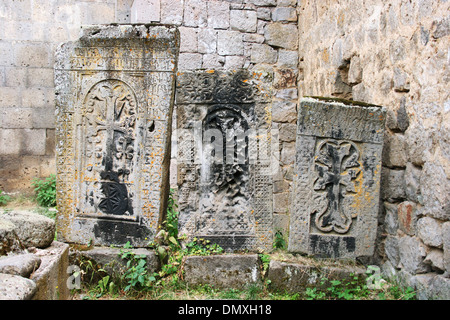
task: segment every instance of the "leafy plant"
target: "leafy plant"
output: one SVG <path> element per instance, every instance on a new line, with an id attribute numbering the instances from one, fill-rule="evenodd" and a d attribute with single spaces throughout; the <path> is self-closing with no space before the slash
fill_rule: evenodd
<path id="1" fill-rule="evenodd" d="M 37 178 L 33 179 L 32 185 L 34 189 L 36 197 L 36 200 L 40 206 L 47 207 L 56 206 L 56 176 L 53 174 L 48 177 L 44 179 L 39 179 Z"/>
<path id="2" fill-rule="evenodd" d="M 280 231 L 282 230 L 277 230 L 275 233 L 274 237 L 273 248 L 276 249 L 286 249 L 287 245 L 286 244 L 286 240 L 285 240 L 282 232 Z"/>
<path id="3" fill-rule="evenodd" d="M 156 281 L 155 276 L 148 274 L 146 256 L 144 255 L 139 255 L 129 250 L 125 251 L 121 250 L 120 257 L 127 260 L 127 268 L 124 273 L 123 278 L 128 285 L 123 289 L 126 291 L 133 289 L 137 290 L 145 288 L 151 286 L 152 282 Z M 130 242 L 127 242 L 123 249 L 132 249 Z"/>
<path id="4" fill-rule="evenodd" d="M 178 206 L 174 198 L 174 189 L 170 189 L 170 191 L 168 201 L 168 207 L 167 212 L 166 219 L 163 223 L 164 227 L 168 234 L 168 237 L 173 237 L 175 240 L 178 236 L 178 212 L 177 210 Z"/>
<path id="5" fill-rule="evenodd" d="M 12 199 L 7 195 L 6 194 L 2 194 L 3 192 L 4 191 L 0 190 L 0 206 L 8 204 L 6 203 Z"/>
<path id="6" fill-rule="evenodd" d="M 267 270 L 269 266 L 270 260 L 270 255 L 266 254 L 259 254 L 259 257 L 263 265 L 263 272 L 265 273 Z"/>

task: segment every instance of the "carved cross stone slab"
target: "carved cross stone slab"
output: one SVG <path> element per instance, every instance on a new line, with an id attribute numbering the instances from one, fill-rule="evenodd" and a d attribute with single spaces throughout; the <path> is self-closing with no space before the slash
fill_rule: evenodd
<path id="1" fill-rule="evenodd" d="M 385 111 L 383 107 L 350 101 L 308 97 L 302 99 L 298 115 L 294 176 L 291 195 L 289 251 L 310 254 L 318 257 L 352 259 L 373 254 L 376 234 L 380 183 L 382 145 L 385 119 Z"/>
<path id="2" fill-rule="evenodd" d="M 166 210 L 168 191 L 168 172 L 170 156 L 171 122 L 173 109 L 176 65 L 179 41 L 177 28 L 143 25 L 104 25 L 85 28 L 79 41 L 63 44 L 56 53 L 55 75 L 57 128 L 57 170 L 58 238 L 65 242 L 85 244 L 92 241 L 96 245 L 122 245 L 129 241 L 134 246 L 145 246 L 153 238 L 162 213 Z"/>
<path id="3" fill-rule="evenodd" d="M 177 79 L 177 118 L 179 210 L 179 234 L 186 234 L 189 239 L 196 237 L 208 240 L 221 246 L 228 251 L 245 249 L 254 250 L 270 250 L 273 238 L 272 197 L 272 168 L 278 169 L 278 163 L 272 163 L 271 118 L 269 95 L 266 89 L 267 85 L 260 80 L 258 76 L 244 70 L 231 72 L 191 72 L 181 74 Z"/>

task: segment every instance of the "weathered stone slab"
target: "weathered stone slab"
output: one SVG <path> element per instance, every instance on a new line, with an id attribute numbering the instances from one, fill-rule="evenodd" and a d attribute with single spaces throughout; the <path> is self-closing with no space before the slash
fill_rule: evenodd
<path id="1" fill-rule="evenodd" d="M 337 267 L 331 266 L 317 267 L 310 265 L 277 261 L 271 259 L 267 273 L 267 279 L 270 280 L 270 289 L 276 291 L 292 293 L 299 292 L 304 292 L 306 287 L 320 287 L 325 288 L 330 285 L 329 281 L 336 280 L 353 280 L 353 276 L 365 277 L 365 270 L 356 266 Z M 323 278 L 327 278 L 327 281 L 323 282 Z"/>
<path id="2" fill-rule="evenodd" d="M 0 273 L 0 300 L 30 300 L 36 292 L 36 284 L 32 280 L 24 278 L 20 276 Z"/>
<path id="3" fill-rule="evenodd" d="M 55 78 L 57 127 L 56 132 L 57 176 L 57 202 L 60 213 L 58 219 L 58 238 L 65 242 L 86 244 L 90 241 L 97 245 L 122 245 L 129 241 L 134 246 L 145 246 L 152 238 L 166 208 L 169 184 L 170 140 L 174 93 L 175 75 L 180 35 L 175 27 L 140 25 L 104 25 L 87 27 L 78 41 L 64 44 L 56 52 Z"/>
<path id="4" fill-rule="evenodd" d="M 127 269 L 127 264 L 128 260 L 120 258 L 122 252 L 131 252 L 135 255 L 141 255 L 145 256 L 147 271 L 151 273 L 159 271 L 160 267 L 160 262 L 158 257 L 154 251 L 143 248 L 129 249 L 125 249 L 105 247 L 95 247 L 90 250 L 75 252 L 71 258 L 71 260 L 76 260 L 82 257 L 92 261 L 107 272 L 109 274 L 113 276 L 122 276 Z"/>
<path id="5" fill-rule="evenodd" d="M 385 108 L 349 101 L 320 98 L 303 98 L 299 109 L 297 126 L 296 154 L 291 205 L 289 251 L 305 253 L 319 257 L 342 258 L 353 259 L 360 256 L 369 256 L 373 254 L 376 234 L 380 187 L 381 157 L 385 117 Z"/>
<path id="6" fill-rule="evenodd" d="M 8 274 L 17 275 L 24 277 L 29 277 L 32 272 L 39 268 L 41 263 L 41 259 L 37 256 L 29 253 L 19 254 L 10 256 L 2 257 L 0 259 L 0 273 L 4 273 Z"/>
<path id="7" fill-rule="evenodd" d="M 31 275 L 30 279 L 36 283 L 37 289 L 32 299 L 35 300 L 65 300 L 69 298 L 69 288 L 67 284 L 69 276 L 68 272 L 69 260 L 69 245 L 55 240 L 48 248 L 42 249 L 37 249 L 35 255 L 41 259 L 41 263 L 38 269 Z"/>
<path id="8" fill-rule="evenodd" d="M 214 286 L 216 288 L 229 288 L 242 289 L 251 284 L 257 284 L 261 282 L 261 278 L 259 258 L 257 254 L 251 254 L 249 255 L 223 255 L 201 256 L 191 256 L 186 258 L 184 266 L 184 278 L 187 283 L 191 285 L 197 285 L 206 284 Z"/>
<path id="9" fill-rule="evenodd" d="M 177 79 L 177 149 L 179 201 L 179 234 L 186 234 L 188 238 L 199 237 L 218 244 L 228 251 L 245 249 L 254 250 L 271 250 L 273 217 L 272 210 L 272 176 L 279 165 L 273 161 L 271 126 L 271 115 L 267 87 L 258 77 L 243 70 L 232 72 L 183 73 Z"/>
<path id="10" fill-rule="evenodd" d="M 26 248 L 31 247 L 44 248 L 49 246 L 53 241 L 55 234 L 55 221 L 45 216 L 30 211 L 20 210 L 15 210 L 2 214 L 2 219 L 7 220 L 16 226 L 15 227 L 14 231 L 21 244 Z"/>

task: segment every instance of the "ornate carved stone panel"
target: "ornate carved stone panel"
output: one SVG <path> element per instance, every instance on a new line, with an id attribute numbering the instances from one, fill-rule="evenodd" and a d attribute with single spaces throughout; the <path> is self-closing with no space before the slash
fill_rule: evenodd
<path id="1" fill-rule="evenodd" d="M 178 164 L 179 206 L 180 211 L 179 234 L 186 234 L 189 238 L 200 237 L 220 245 L 230 251 L 242 249 L 270 249 L 272 242 L 272 159 L 270 131 L 271 127 L 269 102 L 262 83 L 243 69 L 237 72 L 185 73 L 179 76 L 177 84 Z"/>
<path id="2" fill-rule="evenodd" d="M 296 148 L 297 152 L 294 168 L 294 178 L 291 193 L 291 209 L 289 251 L 306 253 L 320 257 L 343 258 L 353 258 L 373 255 L 377 225 L 381 164 L 381 157 L 385 116 L 385 109 L 378 106 L 361 104 L 356 102 L 318 98 L 304 98 L 301 102 L 298 116 Z"/>
<path id="3" fill-rule="evenodd" d="M 61 46 L 56 55 L 55 76 L 57 111 L 57 168 L 58 236 L 61 241 L 85 244 L 92 240 L 95 245 L 122 245 L 129 241 L 135 246 L 145 246 L 154 236 L 160 215 L 165 210 L 168 188 L 168 167 L 170 156 L 171 122 L 174 98 L 175 75 L 179 38 L 177 29 L 160 26 L 127 25 L 88 27 L 78 42 L 70 42 Z"/>

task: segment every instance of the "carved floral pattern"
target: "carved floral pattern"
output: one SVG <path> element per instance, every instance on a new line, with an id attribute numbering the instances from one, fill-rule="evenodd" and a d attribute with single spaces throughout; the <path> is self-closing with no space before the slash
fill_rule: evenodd
<path id="1" fill-rule="evenodd" d="M 315 218 L 315 225 L 321 232 L 329 232 L 333 231 L 340 234 L 348 233 L 353 219 L 355 215 L 342 205 L 343 201 L 352 194 L 357 192 L 358 184 L 357 179 L 361 173 L 361 167 L 358 161 L 360 157 L 360 153 L 357 147 L 353 142 L 347 141 L 339 141 L 330 139 L 324 141 L 319 144 L 316 150 L 315 161 L 315 170 L 317 177 L 314 183 L 314 190 L 318 192 L 320 196 L 316 199 Z"/>

